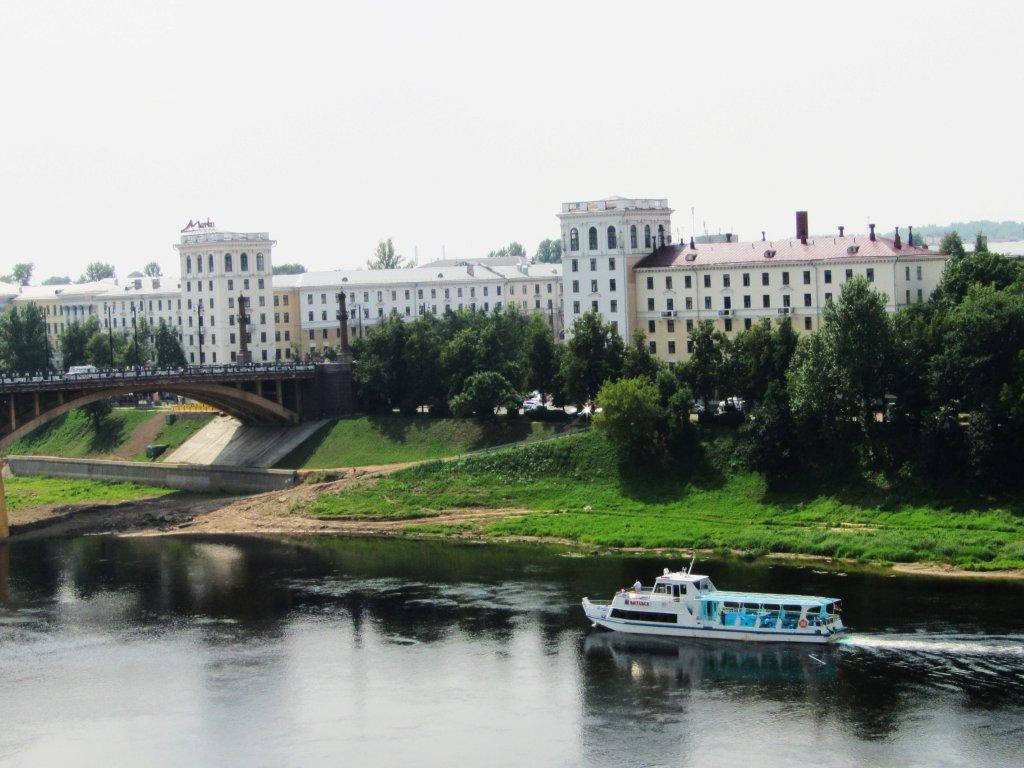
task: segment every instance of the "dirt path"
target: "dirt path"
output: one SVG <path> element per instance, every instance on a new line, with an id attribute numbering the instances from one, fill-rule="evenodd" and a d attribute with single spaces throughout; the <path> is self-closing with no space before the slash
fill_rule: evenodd
<path id="1" fill-rule="evenodd" d="M 154 442 L 157 435 L 164 423 L 164 413 L 156 413 L 150 418 L 142 422 L 135 428 L 128 440 L 119 447 L 115 452 L 97 458 L 130 460 L 137 454 L 143 452 L 146 446 Z"/>

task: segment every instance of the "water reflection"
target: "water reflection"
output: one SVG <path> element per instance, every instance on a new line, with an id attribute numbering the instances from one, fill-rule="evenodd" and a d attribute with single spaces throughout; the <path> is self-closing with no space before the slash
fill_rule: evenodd
<path id="1" fill-rule="evenodd" d="M 700 564 L 720 585 L 842 595 L 854 634 L 836 646 L 755 645 L 637 637 L 592 631 L 578 607 L 581 595 L 605 597 L 624 584 L 674 564 L 634 557 L 580 557 L 535 547 L 490 547 L 407 541 L 87 538 L 0 546 L 0 577 L 8 554 L 8 595 L 0 616 L 0 673 L 5 679 L 6 730 L 0 732 L 0 757 L 19 763 L 122 762 L 128 753 L 150 763 L 325 763 L 343 753 L 352 764 L 712 764 L 805 762 L 810 754 L 818 765 L 967 762 L 994 766 L 1013 762 L 1024 712 L 1024 620 L 1015 609 L 1024 593 L 1021 585 L 815 574 L 761 563 L 711 562 Z"/>

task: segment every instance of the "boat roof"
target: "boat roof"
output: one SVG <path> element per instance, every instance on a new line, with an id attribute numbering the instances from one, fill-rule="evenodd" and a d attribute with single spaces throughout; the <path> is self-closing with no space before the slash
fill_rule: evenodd
<path id="1" fill-rule="evenodd" d="M 694 574 L 690 574 L 681 571 L 679 572 L 672 572 L 663 574 L 657 577 L 656 581 L 678 581 L 690 583 L 699 582 L 700 580 L 710 578 L 706 575 Z"/>
<path id="2" fill-rule="evenodd" d="M 824 604 L 838 601 L 839 598 L 830 597 L 786 594 L 778 594 L 719 590 L 701 595 L 697 599 L 701 601 L 714 601 L 719 602 L 724 601 L 756 603 L 760 604 L 767 603 L 810 605 Z"/>

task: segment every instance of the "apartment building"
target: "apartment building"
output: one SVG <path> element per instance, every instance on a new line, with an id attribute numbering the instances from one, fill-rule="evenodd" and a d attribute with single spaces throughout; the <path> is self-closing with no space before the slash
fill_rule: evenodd
<path id="1" fill-rule="evenodd" d="M 774 241 L 699 243 L 668 245 L 656 249 L 637 263 L 634 269 L 637 301 L 635 312 L 637 326 L 644 331 L 651 352 L 666 361 L 685 360 L 692 352 L 691 333 L 698 322 L 711 319 L 719 331 L 731 336 L 763 318 L 791 320 L 794 329 L 803 333 L 819 327 L 824 308 L 839 295 L 843 285 L 859 275 L 886 297 L 887 309 L 892 312 L 906 305 L 928 299 L 941 280 L 947 257 L 937 252 L 904 244 L 898 234 L 893 240 L 875 236 L 873 224 L 868 235 L 847 235 L 841 227 L 835 236 L 808 237 L 804 214 L 794 238 Z"/>

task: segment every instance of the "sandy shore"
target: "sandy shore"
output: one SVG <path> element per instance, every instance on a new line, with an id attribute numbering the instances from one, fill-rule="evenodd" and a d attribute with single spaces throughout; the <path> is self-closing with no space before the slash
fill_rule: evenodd
<path id="1" fill-rule="evenodd" d="M 193 535 L 270 535 L 411 536 L 487 542 L 509 541 L 557 544 L 593 552 L 614 551 L 682 557 L 713 555 L 711 551 L 595 547 L 568 540 L 533 537 L 485 538 L 471 529 L 453 534 L 434 534 L 406 530 L 412 527 L 484 522 L 529 513 L 524 509 L 457 509 L 427 518 L 399 520 L 386 518 L 320 519 L 309 516 L 304 512 L 319 495 L 362 485 L 408 465 L 400 464 L 310 473 L 305 483 L 289 489 L 247 496 L 215 496 L 180 493 L 134 502 L 23 509 L 11 513 L 11 537 L 18 540 L 106 533 L 127 536 Z M 896 563 L 890 571 L 905 575 L 991 579 L 1024 578 L 1024 570 L 968 571 L 941 563 Z M 813 555 L 769 555 L 768 559 L 832 571 L 865 570 L 864 564 Z M 325 477 L 326 482 L 312 482 Z M 883 566 L 866 566 L 875 570 Z"/>

